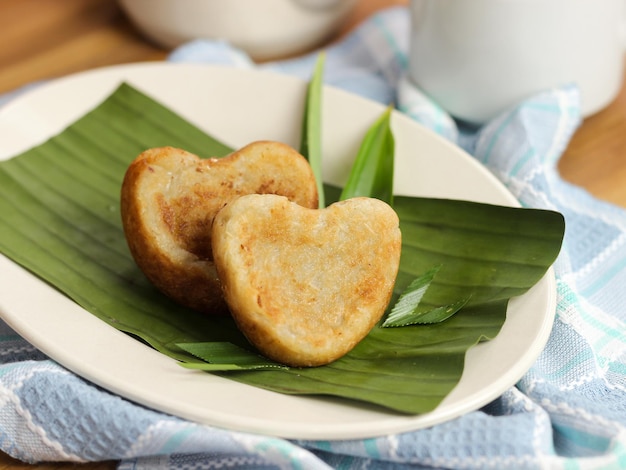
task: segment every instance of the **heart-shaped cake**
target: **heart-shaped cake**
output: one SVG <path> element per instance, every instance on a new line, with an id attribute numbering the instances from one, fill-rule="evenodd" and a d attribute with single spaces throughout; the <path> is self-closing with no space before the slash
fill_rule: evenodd
<path id="1" fill-rule="evenodd" d="M 397 214 L 390 206 L 380 200 L 369 198 L 355 198 L 332 204 L 324 209 L 310 209 L 291 202 L 287 198 L 273 195 L 247 195 L 232 201 L 216 215 L 212 229 L 212 244 L 215 263 L 230 310 L 239 328 L 251 343 L 264 355 L 278 362 L 292 366 L 306 367 L 326 364 L 346 354 L 365 336 L 381 318 L 390 300 L 399 266 L 401 247 L 401 236 Z"/>
<path id="2" fill-rule="evenodd" d="M 297 204 L 310 208 L 318 208 L 318 197 L 314 174 L 305 158 L 288 145 L 270 141 L 254 142 L 223 158 L 201 159 L 195 155 L 180 149 L 169 147 L 149 149 L 138 156 L 127 169 L 121 191 L 121 212 L 124 231 L 131 253 L 140 269 L 155 286 L 178 303 L 199 311 L 212 314 L 228 313 L 213 261 L 211 246 L 211 227 L 215 214 L 229 202 L 245 194 L 262 193 L 282 195 Z"/>

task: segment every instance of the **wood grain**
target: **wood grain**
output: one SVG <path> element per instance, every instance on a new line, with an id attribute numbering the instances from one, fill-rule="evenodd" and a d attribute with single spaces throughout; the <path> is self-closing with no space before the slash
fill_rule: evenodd
<path id="1" fill-rule="evenodd" d="M 559 169 L 562 176 L 567 181 L 584 188 L 597 197 L 626 208 L 626 85 L 623 84 L 618 96 L 608 107 L 596 114 L 587 118 L 575 133 L 559 163 Z"/>
<path id="2" fill-rule="evenodd" d="M 92 68 L 122 63 L 161 60 L 167 56 L 168 52 L 143 38 L 128 21 L 114 0 L 1 0 L 0 5 L 0 66 L 0 93 L 8 92 L 35 81 L 45 80 Z M 558 167 L 564 179 L 585 189 L 600 198 L 626 208 L 626 87 L 622 87 L 619 96 L 609 107 L 584 121 L 564 153 Z M 39 465 L 28 465 L 0 453 L 0 470 L 32 469 L 63 470 L 71 469 L 90 470 L 107 470 L 115 468 L 116 462 L 105 462 L 81 464 L 64 463 Z M 359 0 L 357 6 L 342 28 L 340 36 L 348 32 L 377 10 L 396 5 L 406 5 L 409 0 Z"/>

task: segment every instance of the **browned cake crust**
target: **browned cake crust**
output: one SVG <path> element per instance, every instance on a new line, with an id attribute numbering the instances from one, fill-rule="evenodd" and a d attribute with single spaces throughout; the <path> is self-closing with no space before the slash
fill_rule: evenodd
<path id="1" fill-rule="evenodd" d="M 282 195 L 306 207 L 317 208 L 318 198 L 314 175 L 306 159 L 289 146 L 278 142 L 260 141 L 252 143 L 222 159 L 202 159 L 184 150 L 168 147 L 149 149 L 138 156 L 127 169 L 121 192 L 121 212 L 123 225 L 129 248 L 137 264 L 151 282 L 164 293 L 181 304 L 204 313 L 228 313 L 214 265 L 211 247 L 211 227 L 215 214 L 228 202 L 242 195 L 253 193 L 266 193 Z"/>
<path id="2" fill-rule="evenodd" d="M 390 206 L 378 199 L 356 198 L 337 203 L 320 210 L 307 209 L 292 203 L 284 197 L 265 195 L 248 195 L 233 201 L 218 213 L 213 224 L 213 253 L 227 303 L 239 328 L 253 345 L 269 358 L 291 366 L 314 366 L 326 364 L 346 354 L 362 339 L 381 318 L 390 299 L 399 267 L 401 240 L 398 217 Z"/>

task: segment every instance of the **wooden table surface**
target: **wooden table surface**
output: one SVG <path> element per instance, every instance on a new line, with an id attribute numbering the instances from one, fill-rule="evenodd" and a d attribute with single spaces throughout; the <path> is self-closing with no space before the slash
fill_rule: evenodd
<path id="1" fill-rule="evenodd" d="M 144 39 L 127 20 L 114 0 L 3 0 L 0 4 L 0 75 L 0 94 L 38 80 L 44 80 L 92 68 L 121 63 L 160 60 L 164 59 L 168 52 Z M 586 119 L 576 133 L 559 164 L 559 169 L 564 179 L 585 188 L 597 197 L 626 208 L 626 82 L 616 100 L 604 110 Z M 34 466 L 22 463 L 0 453 L 0 469 L 70 469 L 101 470 L 115 468 L 116 462 L 77 464 L 60 463 Z M 393 5 L 406 5 L 408 0 L 361 0 L 342 28 L 340 36 L 351 30 L 374 11 Z"/>

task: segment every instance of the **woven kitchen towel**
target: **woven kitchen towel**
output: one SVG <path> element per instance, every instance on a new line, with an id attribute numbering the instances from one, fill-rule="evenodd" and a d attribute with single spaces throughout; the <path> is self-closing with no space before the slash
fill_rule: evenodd
<path id="1" fill-rule="evenodd" d="M 465 129 L 405 80 L 409 19 L 406 8 L 392 8 L 374 16 L 343 41 L 327 50 L 326 82 L 385 104 L 395 102 L 400 111 L 458 144 L 499 177 L 524 206 L 559 210 L 568 223 L 562 252 L 555 265 L 558 302 L 556 319 L 548 344 L 529 372 L 512 388 L 486 407 L 432 428 L 374 439 L 346 441 L 292 441 L 214 429 L 145 409 L 87 383 L 45 357 L 5 326 L 0 331 L 0 449 L 26 461 L 61 460 L 75 461 L 121 459 L 121 469 L 206 469 L 229 468 L 270 469 L 417 469 L 424 468 L 601 469 L 626 468 L 626 251 L 626 210 L 597 200 L 561 179 L 555 165 L 580 121 L 578 93 L 574 86 L 548 90 L 524 102 L 479 129 Z M 182 46 L 171 55 L 170 61 L 231 64 L 236 67 L 258 67 L 242 53 L 222 42 L 198 41 Z M 258 66 L 308 79 L 316 53 L 295 59 Z"/>

